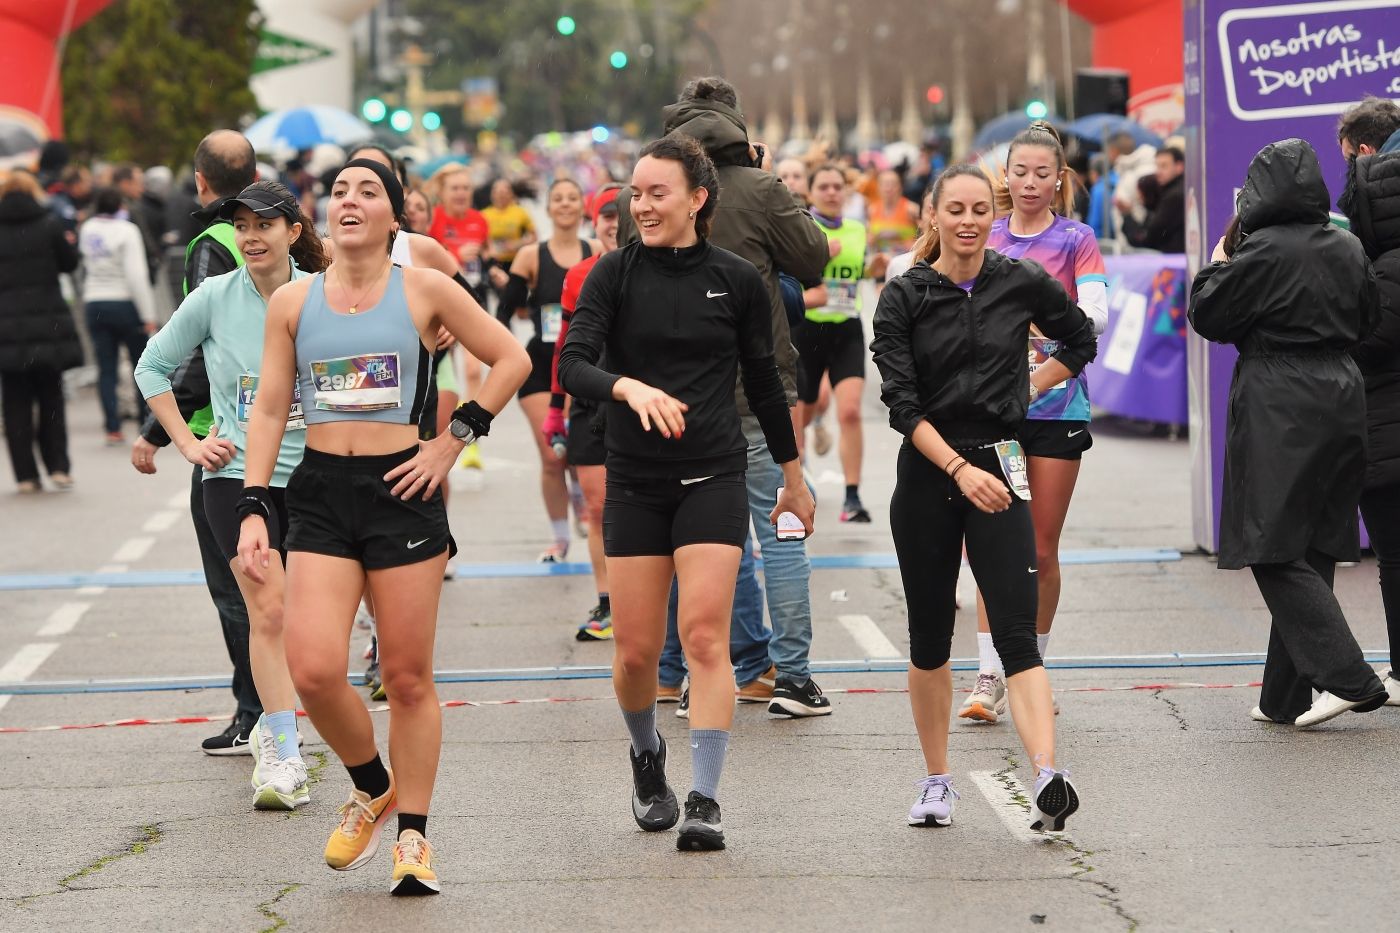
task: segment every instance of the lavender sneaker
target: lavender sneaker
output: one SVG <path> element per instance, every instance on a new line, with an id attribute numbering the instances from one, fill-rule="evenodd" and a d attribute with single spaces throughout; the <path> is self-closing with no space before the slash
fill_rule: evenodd
<path id="1" fill-rule="evenodd" d="M 952 787 L 950 774 L 928 776 L 915 784 L 920 790 L 919 798 L 911 809 L 908 818 L 909 826 L 938 826 L 945 827 L 951 825 L 954 803 L 960 797 Z"/>

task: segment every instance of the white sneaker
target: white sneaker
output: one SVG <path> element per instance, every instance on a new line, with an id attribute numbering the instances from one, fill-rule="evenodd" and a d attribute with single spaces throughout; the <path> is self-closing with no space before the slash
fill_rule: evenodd
<path id="1" fill-rule="evenodd" d="M 998 674 L 991 672 L 981 672 L 978 676 L 974 689 L 959 711 L 959 717 L 994 724 L 1006 713 L 1007 706 L 1006 687 L 1003 678 Z"/>
<path id="2" fill-rule="evenodd" d="M 307 769 L 302 758 L 279 759 L 276 738 L 266 726 L 264 715 L 256 721 L 251 738 L 256 751 L 255 765 L 250 783 L 255 791 L 254 808 L 262 810 L 292 810 L 310 802 Z"/>
<path id="3" fill-rule="evenodd" d="M 1295 720 L 1295 725 L 1299 727 L 1309 727 L 1323 723 L 1357 707 L 1362 705 L 1362 701 L 1348 701 L 1324 691 L 1319 694 L 1310 709 Z"/>
<path id="4" fill-rule="evenodd" d="M 1254 721 L 1264 723 L 1273 723 L 1274 721 L 1262 711 L 1261 707 L 1257 705 L 1250 710 L 1250 718 Z"/>
<path id="5" fill-rule="evenodd" d="M 1395 679 L 1394 670 L 1388 670 L 1383 678 L 1383 682 L 1388 694 L 1388 698 L 1385 704 L 1387 706 L 1400 706 L 1400 680 Z"/>

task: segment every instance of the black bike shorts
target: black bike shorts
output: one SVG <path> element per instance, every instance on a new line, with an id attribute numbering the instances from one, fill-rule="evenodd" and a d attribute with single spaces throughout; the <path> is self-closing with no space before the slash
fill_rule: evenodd
<path id="1" fill-rule="evenodd" d="M 744 472 L 714 476 L 693 482 L 670 480 L 630 480 L 608 475 L 603 515 L 605 554 L 610 557 L 651 556 L 671 556 L 682 546 L 704 543 L 716 543 L 742 547 L 746 541 L 750 521 Z"/>
<path id="2" fill-rule="evenodd" d="M 828 374 L 833 387 L 847 378 L 865 378 L 867 352 L 863 328 L 860 320 L 855 318 L 840 322 L 804 322 L 792 339 L 802 361 L 799 373 L 798 396 L 800 401 L 811 405 L 818 400 L 823 373 Z"/>

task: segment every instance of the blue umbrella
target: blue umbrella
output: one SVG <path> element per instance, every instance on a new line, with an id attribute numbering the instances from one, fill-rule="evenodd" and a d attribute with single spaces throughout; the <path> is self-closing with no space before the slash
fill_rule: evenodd
<path id="1" fill-rule="evenodd" d="M 1162 139 L 1140 124 L 1121 115 L 1102 113 L 1081 117 L 1064 127 L 1066 131 L 1088 141 L 1101 144 L 1103 140 L 1125 132 L 1131 135 L 1137 146 L 1148 145 L 1157 147 L 1162 144 Z"/>
<path id="2" fill-rule="evenodd" d="M 370 139 L 374 134 L 369 126 L 353 114 L 335 107 L 314 105 L 274 111 L 257 120 L 244 134 L 257 152 L 266 152 L 282 149 L 302 150 L 325 142 L 344 146 Z"/>
<path id="3" fill-rule="evenodd" d="M 1006 113 L 987 122 L 979 129 L 974 141 L 974 149 L 981 150 L 990 148 L 998 144 L 1011 141 L 1017 134 L 1031 125 L 1034 121 L 1021 110 Z M 1054 119 L 1048 122 L 1055 123 Z"/>

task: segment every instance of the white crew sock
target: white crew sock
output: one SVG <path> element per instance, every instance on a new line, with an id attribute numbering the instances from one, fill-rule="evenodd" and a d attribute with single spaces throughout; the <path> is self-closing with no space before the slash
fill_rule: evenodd
<path id="1" fill-rule="evenodd" d="M 1048 644 L 1050 637 L 1049 633 L 1037 634 L 1038 649 L 1043 661 L 1045 661 Z"/>
<path id="2" fill-rule="evenodd" d="M 569 522 L 567 518 L 556 520 L 551 519 L 550 523 L 555 542 L 557 544 L 567 548 L 571 540 L 571 536 Z"/>
<path id="3" fill-rule="evenodd" d="M 994 647 L 992 634 L 984 632 L 977 632 L 979 659 L 979 673 L 995 673 L 1004 678 L 1004 669 L 1000 658 Z"/>

